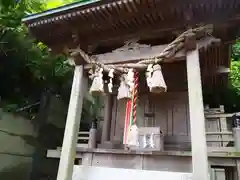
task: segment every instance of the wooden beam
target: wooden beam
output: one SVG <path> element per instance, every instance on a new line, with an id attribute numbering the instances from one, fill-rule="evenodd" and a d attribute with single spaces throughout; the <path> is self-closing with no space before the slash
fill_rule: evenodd
<path id="1" fill-rule="evenodd" d="M 207 147 L 208 152 L 223 152 L 224 153 L 235 152 L 235 148 L 233 147 L 215 147 L 209 146 L 211 147 Z"/>
<path id="2" fill-rule="evenodd" d="M 61 155 L 58 172 L 57 179 L 58 180 L 71 180 L 73 171 L 74 161 L 76 154 L 76 146 L 79 129 L 80 122 L 83 102 L 84 90 L 83 88 L 87 88 L 87 84 L 84 84 L 83 70 L 83 66 L 76 66 L 75 69 L 72 87 L 69 105 L 67 118 L 66 123 L 64 136 Z"/>
<path id="3" fill-rule="evenodd" d="M 206 112 L 205 117 L 206 118 L 228 118 L 232 117 L 235 113 L 224 114 L 222 113 L 208 114 Z M 212 119 L 207 119 L 210 120 Z"/>
<path id="4" fill-rule="evenodd" d="M 107 53 L 95 55 L 92 57 L 98 62 L 104 64 L 110 64 L 129 63 L 136 63 L 142 60 L 151 58 L 158 57 L 160 53 L 161 52 L 169 45 L 167 44 L 155 46 L 154 46 L 139 44 L 135 44 L 131 46 L 125 46 L 121 48 L 115 50 L 109 53 Z M 215 43 L 220 41 L 219 39 L 212 37 L 205 37 L 197 42 L 198 48 L 198 49 L 205 48 Z M 184 48 L 175 54 L 175 55 L 172 59 L 168 59 L 163 62 L 171 62 L 181 60 L 185 60 L 186 56 Z M 85 65 L 84 68 L 87 69 L 91 68 L 91 65 Z"/>
<path id="5" fill-rule="evenodd" d="M 47 156 L 45 157 L 50 158 L 60 158 L 61 154 L 61 150 L 55 149 L 50 149 L 48 150 L 47 151 Z M 81 154 L 77 154 L 76 157 L 76 158 L 80 158 L 78 159 L 82 158 L 82 155 Z"/>
<path id="6" fill-rule="evenodd" d="M 227 132 L 206 132 L 206 135 L 233 135 L 233 132 L 229 131 L 225 131 Z M 232 139 L 231 138 L 231 140 L 232 140 Z"/>
<path id="7" fill-rule="evenodd" d="M 194 50 L 187 52 L 187 61 L 186 59 L 187 67 L 188 90 L 189 102 L 189 111 L 190 119 L 191 135 L 192 157 L 193 180 L 209 180 L 208 171 L 207 145 L 206 144 L 205 123 L 202 92 L 201 81 L 200 69 L 199 58 L 199 53 L 198 48 Z"/>
<path id="8" fill-rule="evenodd" d="M 202 78 L 207 78 L 209 76 L 215 76 L 225 74 L 227 75 L 230 71 L 230 68 L 224 67 L 217 67 L 211 68 L 208 66 L 204 66 L 203 69 L 205 70 L 202 70 L 201 75 L 204 77 Z"/>
<path id="9" fill-rule="evenodd" d="M 109 53 L 101 54 L 94 56 L 98 62 L 106 64 L 119 63 L 123 63 L 136 62 L 145 59 L 154 58 L 152 57 L 157 57 L 159 54 L 161 52 L 169 45 L 167 44 L 155 46 L 146 45 L 138 44 L 137 44 L 133 47 L 129 46 L 131 47 L 126 46 L 115 50 Z M 179 60 L 184 60 L 185 58 L 185 54 L 182 50 L 175 55 L 174 59 Z"/>

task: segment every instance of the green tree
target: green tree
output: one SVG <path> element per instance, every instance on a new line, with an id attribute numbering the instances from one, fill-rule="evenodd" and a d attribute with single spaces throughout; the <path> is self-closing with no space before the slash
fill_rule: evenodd
<path id="1" fill-rule="evenodd" d="M 225 105 L 226 110 L 229 112 L 236 112 L 240 111 L 240 42 L 238 39 L 235 44 L 232 47 L 232 52 L 231 67 L 229 77 L 229 83 L 227 88 L 223 90 L 221 90 L 221 92 L 219 96 L 221 97 L 221 103 Z"/>
<path id="2" fill-rule="evenodd" d="M 46 9 L 48 1 L 26 0 L 17 1 L 15 0 L 0 0 L 0 55 L 1 59 L 0 64 L 0 74 L 2 78 L 2 82 L 6 85 L 0 87 L 1 101 L 1 105 L 10 107 L 15 109 L 29 103 L 33 103 L 39 100 L 42 92 L 47 89 L 55 93 L 61 94 L 64 89 L 69 89 L 69 87 L 63 87 L 72 74 L 72 68 L 65 63 L 64 64 L 65 58 L 61 56 L 54 56 L 50 54 L 48 47 L 41 43 L 36 41 L 29 36 L 27 28 L 21 23 L 21 19 L 28 14 Z"/>
<path id="3" fill-rule="evenodd" d="M 232 51 L 232 55 L 231 72 L 230 76 L 231 82 L 231 83 L 233 87 L 237 92 L 239 95 L 240 93 L 240 40 L 237 40 L 236 44 L 234 45 L 233 46 Z"/>
<path id="4" fill-rule="evenodd" d="M 61 145 L 63 130 L 59 130 L 47 123 L 46 120 L 50 94 L 57 94 L 68 103 L 72 77 L 72 68 L 65 63 L 66 58 L 61 56 L 52 56 L 47 46 L 37 41 L 29 35 L 28 30 L 22 23 L 21 19 L 29 14 L 43 11 L 50 7 L 56 7 L 63 4 L 53 4 L 52 1 L 30 0 L 0 0 L 0 65 L 1 87 L 0 85 L 1 106 L 12 111 L 27 109 L 21 107 L 33 107 L 30 105 L 34 104 L 41 105 L 37 108 L 31 108 L 26 114 L 36 117 L 33 121 L 34 125 L 37 121 L 38 137 L 36 138 L 25 136 L 21 136 L 28 144 L 37 147 L 33 163 L 32 179 L 36 180 L 41 178 L 41 166 L 46 154 L 46 149 L 50 148 L 54 148 Z M 85 118 L 87 118 L 87 113 L 85 113 Z"/>

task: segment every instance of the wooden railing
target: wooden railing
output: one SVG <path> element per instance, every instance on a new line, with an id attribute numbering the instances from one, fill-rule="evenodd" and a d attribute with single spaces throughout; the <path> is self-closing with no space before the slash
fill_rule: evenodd
<path id="1" fill-rule="evenodd" d="M 232 128 L 232 124 L 231 117 L 235 114 L 228 114 L 224 113 L 224 109 L 220 108 L 221 109 L 223 109 L 218 112 L 212 113 L 205 113 L 206 123 L 206 135 L 208 147 L 209 151 L 234 151 L 234 141 Z"/>
<path id="2" fill-rule="evenodd" d="M 77 147 L 86 148 L 88 147 L 89 133 L 88 131 L 80 131 L 78 134 L 78 136 Z M 56 149 L 51 149 L 47 151 L 47 157 L 50 158 L 59 158 L 61 154 L 61 147 L 57 147 Z M 81 156 L 77 154 L 76 157 L 77 158 L 81 158 Z"/>
<path id="3" fill-rule="evenodd" d="M 228 120 L 234 115 L 232 114 L 228 114 L 224 113 L 224 110 L 221 106 L 220 108 L 210 109 L 210 111 L 205 111 L 206 127 L 206 136 L 208 147 L 208 151 L 223 151 L 228 152 L 235 151 L 234 145 L 234 141 L 232 129 L 232 122 Z M 89 132 L 85 131 L 80 131 L 78 134 L 78 138 L 77 147 L 86 148 L 88 147 L 89 136 Z M 58 147 L 57 150 L 49 150 L 48 153 L 47 157 L 60 157 L 61 147 Z M 173 144 L 176 140 L 175 137 L 166 137 L 166 141 L 167 140 Z M 191 142 L 189 138 L 185 140 L 181 140 L 181 142 L 185 142 L 189 144 L 189 146 Z"/>
<path id="4" fill-rule="evenodd" d="M 88 146 L 89 136 L 89 132 L 87 131 L 80 131 L 78 134 L 78 138 L 77 147 L 87 148 Z"/>

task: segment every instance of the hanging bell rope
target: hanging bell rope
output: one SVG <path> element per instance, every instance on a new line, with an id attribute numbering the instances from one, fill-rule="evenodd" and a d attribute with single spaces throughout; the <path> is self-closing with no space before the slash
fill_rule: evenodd
<path id="1" fill-rule="evenodd" d="M 123 140 L 124 138 L 124 144 L 128 146 L 137 146 L 139 145 L 138 136 L 137 117 L 137 103 L 138 97 L 139 79 L 139 73 L 135 71 L 134 72 L 133 79 L 134 77 L 133 83 L 134 85 L 133 90 L 131 94 L 131 99 L 127 101 L 126 108 L 125 122 L 124 131 L 124 135 Z M 131 70 L 130 73 L 132 73 Z"/>
<path id="2" fill-rule="evenodd" d="M 134 122 L 132 123 L 136 124 L 137 120 L 137 106 L 138 96 L 139 80 L 139 73 L 137 72 L 135 72 L 134 75 L 135 76 L 134 80 L 134 84 L 133 99 L 133 120 Z"/>
<path id="3" fill-rule="evenodd" d="M 139 146 L 139 141 L 138 137 L 139 134 L 137 124 L 137 104 L 138 96 L 139 78 L 139 73 L 136 71 L 134 71 L 134 87 L 132 93 L 132 103 L 131 118 L 129 130 L 128 139 L 127 145 L 130 146 Z"/>
<path id="4" fill-rule="evenodd" d="M 131 94 L 132 93 L 134 89 L 134 71 L 132 68 L 128 70 L 127 77 L 127 83 L 130 89 Z"/>

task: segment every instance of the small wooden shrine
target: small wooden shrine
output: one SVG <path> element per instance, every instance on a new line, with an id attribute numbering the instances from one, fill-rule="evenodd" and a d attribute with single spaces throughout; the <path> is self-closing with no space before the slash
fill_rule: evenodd
<path id="1" fill-rule="evenodd" d="M 182 1 L 142 0 L 99 0 L 76 3 L 27 17 L 23 21 L 35 37 L 49 46 L 53 53 L 61 53 L 66 55 L 75 67 L 73 82 L 57 180 L 71 180 L 75 156 L 81 155 L 83 167 L 97 166 L 132 169 L 192 173 L 192 180 L 209 180 L 210 168 L 222 168 L 226 171 L 224 177 L 216 180 L 237 180 L 240 176 L 240 155 L 236 153 L 240 135 L 238 127 L 232 130 L 222 109 L 211 114 L 210 110 L 204 102 L 203 93 L 210 90 L 217 92 L 220 89 L 226 87 L 231 60 L 231 46 L 234 42 L 239 32 L 239 25 L 240 1 L 230 0 L 226 1 L 220 0 L 205 1 L 199 0 Z M 77 136 L 79 128 L 83 98 L 87 92 L 105 98 L 104 117 L 100 143 L 96 139 L 96 129 L 92 128 L 90 132 L 89 148 L 76 148 Z M 226 123 L 214 132 L 213 123 L 208 123 L 207 120 L 217 118 Z M 92 81 L 91 87 L 87 87 L 87 78 Z M 235 141 L 235 146 L 229 147 L 229 142 Z M 222 136 L 225 140 L 216 140 L 213 136 L 218 138 Z M 213 142 L 209 144 L 209 137 Z"/>

